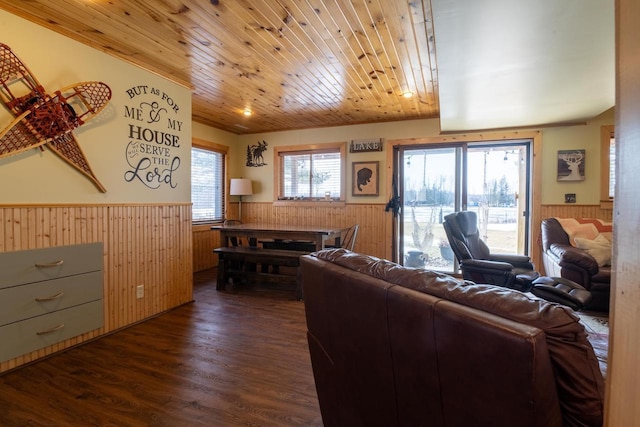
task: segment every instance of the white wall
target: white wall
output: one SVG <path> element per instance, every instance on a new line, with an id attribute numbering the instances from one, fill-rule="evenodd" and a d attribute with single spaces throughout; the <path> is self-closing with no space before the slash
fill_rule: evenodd
<path id="1" fill-rule="evenodd" d="M 347 189 L 351 189 L 351 163 L 355 161 L 366 161 L 377 160 L 381 161 L 380 180 L 380 196 L 376 198 L 351 197 L 349 190 L 347 200 L 352 203 L 386 203 L 390 195 L 385 194 L 386 170 L 386 151 L 392 149 L 390 143 L 396 139 L 428 137 L 437 137 L 440 133 L 438 120 L 433 119 L 309 129 L 236 136 L 230 152 L 232 159 L 231 176 L 250 178 L 254 181 L 254 194 L 250 201 L 263 202 L 273 200 L 273 147 L 278 146 L 327 143 L 344 141 L 348 143 L 353 139 L 376 138 L 385 138 L 384 152 L 362 153 L 347 153 Z M 614 108 L 583 125 L 556 127 L 542 129 L 542 204 L 564 204 L 564 193 L 576 193 L 576 204 L 599 204 L 600 162 L 600 126 L 614 124 Z M 557 182 L 557 150 L 582 149 L 586 149 L 585 182 Z M 261 167 L 245 167 L 247 147 L 263 140 L 269 144 L 266 154 L 268 165 Z M 446 135 L 449 140 L 453 135 Z"/>
<path id="2" fill-rule="evenodd" d="M 238 135 L 222 130 L 211 127 L 197 122 L 192 122 L 192 134 L 193 138 L 196 138 L 222 145 L 233 146 L 237 145 Z"/>
<path id="3" fill-rule="evenodd" d="M 351 203 L 386 203 L 389 197 L 385 193 L 387 176 L 385 171 L 387 151 L 393 148 L 388 144 L 391 140 L 407 138 L 433 136 L 439 133 L 439 120 L 412 120 L 408 121 L 366 124 L 265 133 L 239 136 L 237 142 L 231 155 L 233 156 L 232 177 L 243 177 L 252 179 L 254 183 L 254 194 L 250 200 L 256 202 L 272 201 L 274 193 L 274 146 L 284 146 L 343 142 L 347 142 L 347 201 Z M 351 197 L 351 186 L 352 162 L 361 162 L 364 161 L 380 161 L 380 184 L 378 197 Z M 265 141 L 269 144 L 265 154 L 266 166 L 260 167 L 245 167 L 247 146 L 255 145 L 260 141 Z M 349 153 L 348 145 L 352 140 L 380 138 L 385 140 L 383 152 Z"/>
<path id="4" fill-rule="evenodd" d="M 20 154 L 0 159 L 1 203 L 101 203 L 190 202 L 191 93 L 190 89 L 79 43 L 4 11 L 0 11 L 1 42 L 9 46 L 29 69 L 49 94 L 63 87 L 83 81 L 102 81 L 112 89 L 112 98 L 104 111 L 97 117 L 73 132 L 97 178 L 106 189 L 106 193 L 99 192 L 93 183 L 49 150 L 32 149 Z M 178 138 L 176 146 L 129 139 L 131 126 L 141 126 L 149 136 L 156 131 L 174 135 Z M 0 130 L 9 125 L 14 117 L 3 105 L 0 109 Z M 158 121 L 153 122 L 150 109 L 155 101 Z M 142 112 L 137 119 L 128 115 L 127 109 Z M 134 86 L 140 89 L 137 95 Z"/>
<path id="5" fill-rule="evenodd" d="M 564 193 L 576 193 L 576 204 L 600 204 L 600 130 L 602 126 L 614 124 L 614 109 L 612 108 L 584 125 L 543 129 L 542 189 L 542 204 L 564 204 Z M 581 182 L 557 182 L 557 150 L 572 150 L 574 149 L 585 149 L 585 180 Z"/>

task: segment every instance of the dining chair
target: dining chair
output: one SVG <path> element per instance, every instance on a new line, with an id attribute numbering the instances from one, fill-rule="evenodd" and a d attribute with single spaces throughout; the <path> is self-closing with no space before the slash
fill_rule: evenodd
<path id="1" fill-rule="evenodd" d="M 236 264 L 231 267 L 235 269 L 240 270 L 255 271 L 256 265 L 252 263 L 246 263 L 237 261 L 233 263 Z M 229 239 L 230 244 L 235 247 L 240 246 L 251 246 L 251 241 L 243 242 L 240 237 L 234 236 L 230 236 Z M 225 219 L 223 223 L 226 227 L 227 226 L 239 225 L 243 223 L 240 219 Z"/>
<path id="2" fill-rule="evenodd" d="M 237 219 L 225 219 L 223 225 L 227 226 L 228 225 L 238 225 L 242 224 L 242 221 Z M 232 236 L 228 238 L 232 246 L 237 246 L 241 245 L 240 241 L 237 236 Z"/>
<path id="3" fill-rule="evenodd" d="M 325 245 L 326 248 L 341 248 L 346 249 L 350 251 L 354 250 L 356 240 L 358 233 L 359 228 L 359 224 L 354 224 L 345 231 L 341 237 L 341 245 Z"/>

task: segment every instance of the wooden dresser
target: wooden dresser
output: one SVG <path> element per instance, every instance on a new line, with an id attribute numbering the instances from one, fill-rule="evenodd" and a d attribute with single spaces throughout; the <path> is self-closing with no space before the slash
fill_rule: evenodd
<path id="1" fill-rule="evenodd" d="M 13 252 L 0 253 L 0 361 L 8 360 L 102 327 L 104 322 L 103 307 L 103 243 L 84 244 Z"/>

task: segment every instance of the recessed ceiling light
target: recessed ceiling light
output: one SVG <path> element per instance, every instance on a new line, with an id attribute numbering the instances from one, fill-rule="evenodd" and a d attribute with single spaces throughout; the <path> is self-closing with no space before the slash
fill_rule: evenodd
<path id="1" fill-rule="evenodd" d="M 244 115 L 246 116 L 250 116 L 252 115 L 252 111 L 248 108 L 245 108 L 243 112 Z"/>
<path id="2" fill-rule="evenodd" d="M 405 91 L 402 96 L 406 98 L 411 98 L 413 96 L 413 92 L 409 91 Z"/>

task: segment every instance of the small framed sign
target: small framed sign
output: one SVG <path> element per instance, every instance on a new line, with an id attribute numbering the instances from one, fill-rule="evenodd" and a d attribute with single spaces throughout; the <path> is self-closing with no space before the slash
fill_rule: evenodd
<path id="1" fill-rule="evenodd" d="M 578 150 L 559 150 L 557 160 L 558 163 L 557 168 L 557 181 L 585 181 L 585 149 L 580 149 Z"/>
<path id="2" fill-rule="evenodd" d="M 382 137 L 377 139 L 366 139 L 352 140 L 350 144 L 350 153 L 367 152 L 383 151 L 383 141 Z"/>

